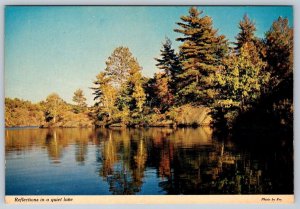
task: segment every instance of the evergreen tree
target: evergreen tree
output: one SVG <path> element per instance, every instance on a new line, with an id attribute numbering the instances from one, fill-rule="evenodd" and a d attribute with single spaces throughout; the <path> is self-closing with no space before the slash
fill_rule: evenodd
<path id="1" fill-rule="evenodd" d="M 240 31 L 236 37 L 237 42 L 235 43 L 236 45 L 236 49 L 239 50 L 245 43 L 249 43 L 251 42 L 255 43 L 256 39 L 255 35 L 254 34 L 256 30 L 256 28 L 254 22 L 252 22 L 246 14 L 245 14 L 242 21 L 239 22 L 239 27 Z"/>
<path id="2" fill-rule="evenodd" d="M 239 22 L 239 27 L 240 31 L 236 37 L 236 41 L 235 46 L 236 44 L 235 50 L 236 48 L 236 53 L 239 53 L 242 46 L 247 43 L 253 43 L 259 53 L 259 56 L 264 59 L 265 57 L 266 52 L 265 46 L 262 39 L 259 39 L 259 38 L 255 36 L 256 27 L 254 22 L 250 20 L 246 13 L 243 18 L 244 19 Z"/>
<path id="3" fill-rule="evenodd" d="M 156 86 L 157 82 L 154 74 L 154 77 L 152 78 L 147 79 L 144 83 L 144 89 L 146 96 L 145 106 L 147 106 L 151 111 L 154 107 L 158 107 L 160 104 L 160 102 L 157 96 L 157 91 Z"/>
<path id="4" fill-rule="evenodd" d="M 266 86 L 266 95 L 264 99 L 264 111 L 272 114 L 272 118 L 275 123 L 275 121 L 283 128 L 292 131 L 293 129 L 293 114 L 294 110 L 293 97 L 293 28 L 289 26 L 288 19 L 280 17 L 275 21 L 274 21 L 270 30 L 266 33 L 266 37 L 265 41 L 266 45 L 266 60 L 267 64 L 266 71 L 271 72 L 271 78 L 268 86 Z"/>
<path id="5" fill-rule="evenodd" d="M 285 79 L 289 77 L 292 78 L 293 76 L 293 30 L 288 23 L 288 19 L 279 17 L 277 21 L 274 21 L 271 28 L 266 34 L 266 41 L 265 39 L 266 47 L 266 60 L 268 64 L 267 69 L 271 74 L 271 82 L 270 87 L 272 88 L 276 86 Z"/>
<path id="6" fill-rule="evenodd" d="M 217 30 L 213 29 L 212 24 L 212 20 L 209 16 L 200 17 L 203 11 L 198 11 L 196 7 L 192 7 L 189 11 L 189 15 L 180 17 L 183 22 L 176 23 L 182 28 L 173 30 L 184 35 L 184 37 L 178 38 L 176 39 L 184 43 L 180 47 L 182 71 L 178 76 L 179 88 L 178 97 L 182 100 L 183 103 L 187 103 L 191 102 L 201 104 L 205 104 L 211 103 L 216 95 L 215 88 L 215 75 L 222 68 L 221 61 L 227 50 L 227 42 L 224 36 L 217 36 Z"/>
<path id="7" fill-rule="evenodd" d="M 84 95 L 82 90 L 81 89 L 77 89 L 74 93 L 73 97 L 73 101 L 76 103 L 75 112 L 78 113 L 84 111 L 84 110 L 87 106 L 86 101 L 86 99 Z"/>
<path id="8" fill-rule="evenodd" d="M 235 50 L 231 51 L 226 58 L 222 60 L 224 69 L 218 73 L 217 78 L 218 84 L 217 88 L 219 92 L 217 99 L 214 104 L 214 114 L 216 122 L 224 122 L 224 120 L 230 125 L 240 113 L 249 110 L 256 103 L 257 103 L 264 91 L 265 85 L 267 85 L 271 75 L 265 69 L 266 64 L 263 60 L 262 52 L 263 50 L 262 43 L 259 39 L 255 37 L 254 33 L 256 30 L 254 23 L 245 15 L 239 24 L 240 32 L 236 37 L 237 41 Z"/>
<path id="9" fill-rule="evenodd" d="M 181 68 L 180 64 L 179 57 L 172 48 L 172 43 L 170 39 L 168 38 L 167 37 L 165 43 L 163 43 L 163 48 L 160 50 L 161 54 L 160 53 L 161 58 L 156 58 L 154 59 L 158 62 L 156 65 L 158 68 L 162 70 L 165 75 L 168 79 L 168 86 L 172 94 L 176 91 L 177 77 L 180 72 L 181 72 Z"/>

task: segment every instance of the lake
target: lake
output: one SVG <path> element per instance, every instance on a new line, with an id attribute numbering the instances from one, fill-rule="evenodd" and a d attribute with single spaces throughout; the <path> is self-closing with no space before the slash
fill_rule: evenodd
<path id="1" fill-rule="evenodd" d="M 125 194 L 148 195 L 179 194 L 293 194 L 293 145 L 292 140 L 280 139 L 271 144 L 267 143 L 261 143 L 253 139 L 252 147 L 241 139 L 237 140 L 232 140 L 215 135 L 210 127 L 201 127 L 199 128 L 180 128 L 176 129 L 160 128 L 118 129 L 59 129 L 40 129 L 36 128 L 5 130 L 6 186 L 6 195 L 98 195 Z"/>

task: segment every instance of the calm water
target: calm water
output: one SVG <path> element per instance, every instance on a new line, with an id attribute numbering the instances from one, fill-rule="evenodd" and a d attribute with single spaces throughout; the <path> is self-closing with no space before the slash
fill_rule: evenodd
<path id="1" fill-rule="evenodd" d="M 165 128 L 110 130 L 112 129 L 17 129 L 5 131 L 6 137 L 6 195 L 92 195 L 115 194 L 251 194 L 273 193 L 286 194 L 293 194 L 293 149 L 292 144 L 282 140 L 270 146 L 268 145 L 250 146 L 212 137 L 212 130 L 208 127 L 193 129 L 180 129 L 174 130 Z"/>

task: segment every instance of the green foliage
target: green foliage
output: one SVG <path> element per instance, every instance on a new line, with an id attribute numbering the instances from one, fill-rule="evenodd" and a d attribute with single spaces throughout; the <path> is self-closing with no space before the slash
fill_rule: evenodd
<path id="1" fill-rule="evenodd" d="M 174 49 L 172 49 L 172 43 L 170 39 L 166 37 L 166 40 L 161 50 L 159 51 L 161 52 L 160 57 L 162 58 L 154 58 L 157 62 L 156 66 L 160 69 L 162 70 L 162 72 L 157 74 L 157 76 L 155 76 L 156 83 L 156 87 L 163 86 L 165 86 L 161 89 L 155 88 L 159 92 L 156 94 L 163 104 L 164 108 L 167 109 L 174 103 L 174 95 L 176 94 L 178 83 L 178 75 L 182 72 L 181 65 L 178 54 L 176 54 Z M 158 93 L 161 92 L 165 92 L 161 94 Z M 167 102 L 162 100 L 168 100 Z"/>
<path id="2" fill-rule="evenodd" d="M 289 27 L 288 20 L 280 17 L 275 21 L 274 21 L 264 40 L 265 55 L 263 58 L 267 64 L 263 72 L 264 74 L 268 74 L 270 79 L 262 85 L 262 92 L 261 97 L 252 106 L 251 115 L 244 114 L 240 114 L 236 123 L 235 128 L 239 126 L 237 123 L 245 124 L 245 121 L 249 120 L 259 124 L 264 123 L 260 126 L 265 126 L 270 125 L 269 129 L 273 129 L 273 131 L 277 131 L 278 129 L 292 133 L 293 127 L 293 52 L 293 29 Z M 254 118 L 259 118 L 258 120 L 254 120 Z"/>
<path id="3" fill-rule="evenodd" d="M 213 22 L 211 17 L 205 16 L 195 7 L 191 7 L 188 15 L 181 17 L 181 21 L 176 24 L 180 27 L 174 30 L 183 36 L 176 39 L 181 42 L 178 55 L 173 48 L 171 41 L 167 38 L 161 48 L 159 58 L 155 58 L 156 64 L 160 71 L 151 78 L 142 77 L 142 68 L 130 51 L 128 47 L 118 46 L 107 59 L 104 71 L 98 74 L 94 83 L 95 106 L 87 109 L 86 100 L 81 89 L 76 90 L 73 97 L 74 106 L 66 103 L 55 93 L 48 96 L 46 100 L 36 104 L 16 99 L 5 98 L 5 126 L 43 125 L 48 126 L 90 126 L 93 117 L 95 124 L 101 126 L 139 126 L 146 125 L 150 126 L 201 125 L 219 124 L 223 127 L 232 127 L 242 121 L 253 122 L 260 116 L 267 121 L 276 121 L 277 127 L 293 128 L 293 29 L 288 25 L 288 20 L 280 17 L 272 25 L 263 40 L 255 37 L 256 26 L 245 14 L 238 26 L 240 30 L 236 37 L 235 47 L 230 48 L 224 35 L 218 35 L 217 30 L 213 28 Z M 256 116 L 251 118 L 251 114 Z"/>
<path id="4" fill-rule="evenodd" d="M 116 123 L 129 124 L 129 116 L 136 112 L 141 113 L 143 110 L 144 104 L 146 100 L 146 95 L 144 91 L 144 81 L 141 74 L 141 68 L 127 47 L 117 47 L 114 51 L 106 63 L 107 65 L 106 69 L 97 76 L 97 80 L 93 83 L 98 86 L 93 88 L 96 102 L 98 119 L 103 122 L 100 124 L 107 125 Z"/>
<path id="5" fill-rule="evenodd" d="M 173 30 L 184 35 L 184 37 L 176 39 L 179 41 L 184 43 L 180 47 L 180 57 L 183 70 L 178 77 L 178 98 L 184 103 L 189 103 L 206 104 L 212 101 L 216 93 L 214 90 L 215 80 L 215 73 L 221 69 L 221 58 L 226 54 L 227 48 L 227 41 L 225 40 L 225 36 L 218 36 L 216 31 L 212 25 L 212 20 L 209 16 L 200 17 L 203 11 L 198 11 L 196 7 L 192 7 L 189 11 L 189 15 L 181 17 L 182 22 L 176 23 L 182 28 Z"/>
<path id="6" fill-rule="evenodd" d="M 274 21 L 271 28 L 266 34 L 265 45 L 266 43 L 266 60 L 268 64 L 267 67 L 267 71 L 271 73 L 271 79 L 270 92 L 275 87 L 281 82 L 288 77 L 293 73 L 293 30 L 288 23 L 288 19 L 283 18 L 279 17 L 277 21 Z"/>
<path id="7" fill-rule="evenodd" d="M 5 98 L 5 126 L 8 127 L 30 126 L 49 127 L 91 127 L 93 124 L 92 116 L 88 113 L 80 113 L 76 114 L 72 112 L 72 105 L 68 104 L 61 99 L 55 92 L 47 97 L 47 99 L 36 104 L 31 103 L 31 102 L 18 99 Z"/>
<path id="8" fill-rule="evenodd" d="M 222 114 L 225 116 L 217 116 L 219 120 L 225 119 L 229 127 L 235 119 L 237 115 L 241 112 L 249 110 L 259 99 L 261 95 L 264 85 L 269 82 L 270 74 L 264 70 L 266 63 L 262 61 L 253 42 L 246 42 L 240 49 L 239 55 L 232 53 L 229 57 L 223 60 L 224 64 L 224 69 L 217 77 L 219 85 L 219 91 L 220 93 L 215 101 L 214 106 L 214 114 Z"/>
<path id="9" fill-rule="evenodd" d="M 69 109 L 69 108 L 66 102 L 61 98 L 60 98 L 58 94 L 54 93 L 52 93 L 47 97 L 45 102 L 42 103 L 45 115 L 45 118 L 47 122 L 51 121 L 54 123 L 55 123 L 62 119 L 62 117 L 63 113 Z"/>
<path id="10" fill-rule="evenodd" d="M 235 51 L 234 49 L 222 60 L 224 68 L 216 75 L 218 93 L 215 101 L 213 105 L 213 109 L 212 113 L 216 123 L 220 123 L 218 125 L 231 127 L 238 115 L 243 112 L 250 110 L 259 100 L 270 80 L 270 73 L 265 70 L 266 64 L 263 60 L 263 53 L 264 47 L 261 42 L 254 34 L 256 28 L 253 22 L 245 15 L 243 19 L 239 24 L 240 31 L 236 38 L 237 39 Z"/>
<path id="11" fill-rule="evenodd" d="M 143 83 L 141 71 L 141 67 L 139 65 L 137 61 L 133 62 L 132 61 L 130 66 L 131 68 L 129 74 L 130 74 L 129 78 L 127 82 L 127 87 L 133 89 L 132 95 L 128 95 L 132 97 L 132 103 L 134 104 L 132 110 L 136 110 L 141 113 L 143 109 L 143 105 L 144 105 L 146 99 L 146 95 L 143 88 Z"/>
<path id="12" fill-rule="evenodd" d="M 163 48 L 159 51 L 161 52 L 160 57 L 162 58 L 155 58 L 155 59 L 157 62 L 156 66 L 160 69 L 169 77 L 170 77 L 170 81 L 171 83 L 169 84 L 172 89 L 176 88 L 176 80 L 177 76 L 181 71 L 181 67 L 178 54 L 176 54 L 174 49 L 172 47 L 172 43 L 170 39 L 168 38 L 167 37 L 165 43 L 163 43 Z"/>
<path id="13" fill-rule="evenodd" d="M 239 55 L 232 54 L 228 58 L 224 60 L 224 64 L 225 68 L 223 74 L 218 75 L 219 82 L 221 85 L 221 89 L 222 93 L 219 97 L 225 100 L 217 101 L 221 104 L 224 103 L 224 106 L 238 106 L 244 110 L 259 98 L 261 93 L 261 88 L 263 84 L 268 82 L 269 78 L 269 74 L 262 71 L 266 65 L 259 56 L 257 52 L 256 48 L 253 43 L 249 42 L 250 43 L 246 43 L 241 47 Z M 233 101 L 230 103 L 229 101 Z"/>
<path id="14" fill-rule="evenodd" d="M 240 52 L 240 50 L 244 44 L 252 44 L 255 46 L 258 53 L 261 58 L 265 58 L 266 54 L 266 48 L 264 42 L 264 40 L 260 39 L 259 38 L 255 36 L 256 28 L 255 23 L 249 19 L 249 17 L 245 14 L 242 21 L 239 22 L 239 27 L 240 31 L 236 37 L 236 41 L 235 45 L 236 45 L 235 49 L 237 54 L 241 53 Z"/>
<path id="15" fill-rule="evenodd" d="M 175 101 L 175 95 L 177 90 L 178 84 L 178 76 L 182 71 L 180 62 L 179 57 L 172 48 L 172 43 L 168 37 L 166 40 L 161 50 L 160 58 L 154 58 L 157 62 L 156 66 L 163 71 L 162 72 L 156 73 L 154 77 L 154 86 L 153 84 L 154 95 L 157 99 L 157 107 L 159 107 L 161 111 L 165 111 L 174 105 Z"/>
<path id="16" fill-rule="evenodd" d="M 159 99 L 157 95 L 156 80 L 154 75 L 154 78 L 150 78 L 145 81 L 144 82 L 144 88 L 143 86 L 146 96 L 145 106 L 145 110 L 148 114 L 150 108 L 151 111 L 154 108 L 159 106 L 160 104 L 160 103 Z"/>
<path id="17" fill-rule="evenodd" d="M 98 113 L 98 118 L 102 118 L 105 116 L 109 121 L 112 117 L 112 115 L 116 109 L 115 104 L 116 99 L 117 95 L 117 90 L 113 87 L 111 83 L 111 79 L 106 73 L 102 72 L 101 73 L 97 75 L 97 79 L 94 83 L 95 85 L 99 85 L 97 87 L 93 88 L 95 97 L 94 100 L 96 100 L 97 111 Z"/>

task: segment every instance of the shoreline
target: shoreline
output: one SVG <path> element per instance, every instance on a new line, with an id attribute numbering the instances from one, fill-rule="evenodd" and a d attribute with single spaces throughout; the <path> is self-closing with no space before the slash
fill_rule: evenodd
<path id="1" fill-rule="evenodd" d="M 212 125 L 182 125 L 170 126 L 164 125 L 166 126 L 160 125 L 137 125 L 125 126 L 127 125 L 121 126 L 100 126 L 92 125 L 94 126 L 80 127 L 75 127 L 57 126 L 49 126 L 45 127 L 41 126 L 21 126 L 7 127 L 3 127 L 7 130 L 22 129 L 52 129 L 56 128 L 67 129 L 78 129 L 76 128 L 82 129 L 95 128 L 116 129 L 129 129 L 148 128 L 169 128 L 173 129 L 180 128 L 193 128 L 210 127 L 214 128 L 213 127 Z"/>

